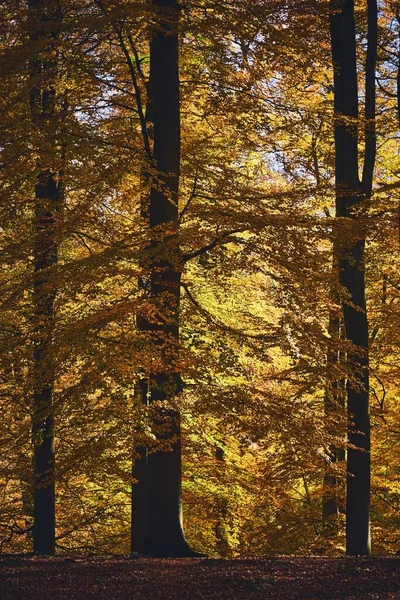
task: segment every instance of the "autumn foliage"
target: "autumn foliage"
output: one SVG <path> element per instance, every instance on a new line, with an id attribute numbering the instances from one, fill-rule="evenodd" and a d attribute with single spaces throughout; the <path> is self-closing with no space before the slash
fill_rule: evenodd
<path id="1" fill-rule="evenodd" d="M 353 2 L 305 0 L 158 1 L 136 0 L 9 0 L 0 4 L 0 553 L 31 552 L 40 491 L 54 484 L 56 524 L 55 551 L 60 554 L 130 554 L 132 524 L 149 501 L 155 514 L 158 489 L 171 489 L 178 509 L 181 482 L 185 537 L 177 544 L 217 558 L 274 554 L 340 554 L 345 550 L 346 456 L 370 452 L 350 432 L 346 410 L 349 391 L 369 399 L 371 426 L 371 533 L 373 554 L 391 554 L 399 550 L 400 397 L 399 158 L 399 7 L 392 1 L 378 2 L 376 59 L 373 70 L 375 114 L 365 112 L 371 1 L 354 2 L 354 63 L 358 114 L 348 116 L 337 108 L 339 71 L 332 53 L 332 20 Z M 343 190 L 338 179 L 338 126 L 344 128 L 348 147 L 358 129 L 357 157 L 367 156 L 373 123 L 376 149 L 371 192 L 362 187 L 362 166 L 354 167 L 361 187 Z M 347 279 L 337 274 L 346 267 L 365 279 L 366 305 L 357 304 Z M 349 317 L 369 324 L 369 336 L 364 346 L 349 334 Z M 56 461 L 39 468 L 38 453 L 46 441 Z M 159 473 L 168 475 L 175 455 L 176 482 L 157 488 Z M 347 197 L 346 211 L 338 212 L 338 198 Z"/>

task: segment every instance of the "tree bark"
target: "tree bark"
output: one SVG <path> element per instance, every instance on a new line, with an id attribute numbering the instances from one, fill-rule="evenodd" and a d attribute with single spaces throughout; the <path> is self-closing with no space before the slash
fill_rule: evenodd
<path id="1" fill-rule="evenodd" d="M 336 216 L 341 219 L 345 229 L 345 239 L 339 251 L 339 280 L 347 295 L 343 302 L 343 309 L 346 339 L 351 342 L 353 350 L 348 353 L 347 360 L 352 369 L 352 374 L 347 383 L 348 427 L 346 517 L 346 554 L 351 555 L 370 555 L 370 525 L 369 518 L 370 496 L 370 440 L 369 395 L 368 326 L 366 309 L 364 252 L 365 248 L 365 234 L 362 217 L 363 202 L 371 195 L 374 160 L 374 128 L 374 104 L 368 96 L 375 91 L 374 79 L 371 75 L 371 64 L 374 73 L 374 60 L 369 46 L 366 69 L 366 147 L 363 182 L 359 181 L 358 146 L 358 98 L 354 9 L 354 0 L 330 0 L 330 27 L 334 78 Z M 368 1 L 368 44 L 374 46 L 373 11 L 376 2 Z"/>
<path id="2" fill-rule="evenodd" d="M 43 555 L 55 555 L 55 475 L 53 394 L 54 390 L 54 361 L 52 343 L 54 328 L 54 304 L 56 292 L 55 269 L 57 262 L 57 243 L 55 226 L 61 190 L 60 178 L 51 166 L 56 150 L 55 95 L 57 61 L 56 56 L 56 41 L 59 31 L 60 14 L 57 3 L 51 0 L 28 0 L 28 7 L 32 57 L 30 61 L 31 90 L 30 101 L 32 122 L 35 129 L 39 155 L 37 180 L 35 187 L 35 207 L 33 227 L 34 236 L 33 249 L 34 268 L 33 285 L 34 329 L 33 373 L 33 403 L 32 428 L 34 451 L 34 509 L 33 552 Z"/>
<path id="3" fill-rule="evenodd" d="M 155 171 L 152 177 L 149 207 L 150 246 L 146 250 L 145 261 L 149 270 L 150 310 L 138 319 L 138 329 L 146 334 L 152 351 L 154 368 L 147 374 L 148 388 L 146 394 L 150 407 L 153 430 L 157 439 L 155 447 L 146 450 L 142 448 L 137 467 L 146 483 L 136 490 L 137 500 L 133 499 L 133 525 L 132 540 L 136 551 L 159 556 L 186 556 L 192 554 L 183 535 L 181 503 L 181 441 L 179 412 L 169 404 L 182 389 L 179 367 L 179 320 L 180 286 L 182 263 L 180 254 L 178 234 L 178 194 L 180 159 L 180 120 L 178 54 L 179 4 L 174 0 L 153 0 L 152 5 L 155 16 L 155 26 L 150 45 L 151 101 L 154 142 L 153 159 Z M 147 508 L 141 498 L 140 494 L 147 496 Z M 144 514 L 135 514 L 140 511 L 139 502 Z"/>

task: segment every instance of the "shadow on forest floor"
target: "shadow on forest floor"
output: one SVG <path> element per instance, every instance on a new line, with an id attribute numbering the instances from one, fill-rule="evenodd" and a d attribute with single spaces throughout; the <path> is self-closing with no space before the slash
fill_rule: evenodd
<path id="1" fill-rule="evenodd" d="M 285 557 L 227 560 L 197 558 L 193 559 L 119 558 L 30 558 L 9 555 L 0 557 L 0 600 L 81 600 L 176 599 L 183 600 L 208 598 L 213 599 L 333 600 L 400 600 L 400 558 L 345 558 L 337 559 L 322 557 Z"/>

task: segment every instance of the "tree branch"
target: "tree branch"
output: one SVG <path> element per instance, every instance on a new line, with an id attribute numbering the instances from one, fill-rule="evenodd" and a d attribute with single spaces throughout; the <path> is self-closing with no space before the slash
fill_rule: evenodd
<path id="1" fill-rule="evenodd" d="M 225 233 L 218 237 L 214 240 L 205 246 L 197 250 L 183 255 L 182 258 L 183 265 L 190 260 L 199 256 L 203 255 L 214 248 L 223 243 L 226 243 L 234 240 L 229 238 L 236 233 L 239 233 L 243 231 L 241 228 L 236 230 L 232 230 Z"/>

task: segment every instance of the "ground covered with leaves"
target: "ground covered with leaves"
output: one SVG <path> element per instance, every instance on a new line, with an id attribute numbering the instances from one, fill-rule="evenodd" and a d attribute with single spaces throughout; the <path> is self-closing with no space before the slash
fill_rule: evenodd
<path id="1" fill-rule="evenodd" d="M 350 558 L 336 559 L 321 557 L 285 557 L 229 560 L 207 559 L 105 558 L 31 558 L 16 556 L 2 556 L 0 560 L 0 596 L 2 600 L 87 600 L 122 600 L 135 598 L 148 599 L 185 599 L 218 598 L 230 600 L 249 598 L 283 600 L 304 600 L 343 599 L 377 600 L 400 599 L 400 558 Z"/>

